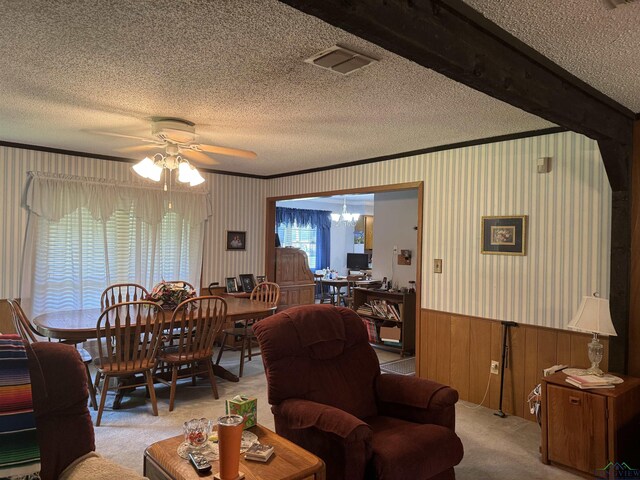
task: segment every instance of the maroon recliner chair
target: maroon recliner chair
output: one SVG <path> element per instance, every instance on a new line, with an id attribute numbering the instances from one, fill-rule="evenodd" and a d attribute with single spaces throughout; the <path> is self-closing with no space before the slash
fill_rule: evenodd
<path id="1" fill-rule="evenodd" d="M 40 476 L 42 480 L 56 480 L 62 471 L 77 459 L 95 450 L 95 445 L 93 427 L 87 404 L 88 397 L 87 378 L 85 367 L 77 351 L 73 346 L 60 343 L 40 342 L 29 344 L 25 342 L 29 363 L 34 411 L 36 418 L 36 426 L 41 458 L 41 469 Z"/>
<path id="2" fill-rule="evenodd" d="M 327 465 L 327 478 L 332 480 L 379 479 L 389 480 L 424 479 L 455 479 L 454 467 L 463 458 L 463 446 L 455 431 L 455 404 L 459 398 L 456 390 L 429 380 L 408 376 L 381 374 L 377 357 L 369 343 L 365 327 L 360 317 L 350 309 L 326 305 L 307 305 L 288 309 L 259 322 L 253 327 L 261 348 L 268 385 L 268 398 L 275 420 L 276 432 L 322 458 Z"/>

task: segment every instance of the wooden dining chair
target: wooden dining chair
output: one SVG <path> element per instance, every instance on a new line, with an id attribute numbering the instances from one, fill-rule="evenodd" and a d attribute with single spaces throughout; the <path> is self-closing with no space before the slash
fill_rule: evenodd
<path id="1" fill-rule="evenodd" d="M 245 357 L 250 361 L 252 358 L 252 343 L 257 341 L 251 327 L 256 320 L 251 319 L 249 320 L 243 320 L 243 326 L 224 329 L 221 345 L 216 361 L 216 365 L 219 365 L 224 350 L 231 349 L 236 350 L 236 348 L 227 346 L 227 339 L 231 337 L 240 342 L 240 358 L 239 377 L 242 377 Z M 263 282 L 255 286 L 251 294 L 250 299 L 264 302 L 277 306 L 280 298 L 280 289 L 279 285 L 273 282 Z"/>
<path id="2" fill-rule="evenodd" d="M 161 346 L 157 356 L 158 362 L 154 376 L 154 380 L 170 386 L 170 396 L 169 411 L 173 410 L 177 383 L 178 379 L 190 377 L 194 386 L 198 375 L 208 375 L 215 399 L 219 398 L 212 365 L 213 347 L 216 337 L 220 332 L 226 319 L 227 305 L 223 298 L 215 296 L 202 296 L 183 301 L 174 312 L 169 325 L 169 331 L 173 332 L 173 343 Z M 169 381 L 161 372 L 165 366 L 172 373 Z"/>
<path id="3" fill-rule="evenodd" d="M 111 378 L 134 378 L 137 373 L 145 376 L 142 381 L 127 381 L 125 385 L 116 385 L 115 390 L 128 389 L 143 385 L 147 387 L 152 404 L 153 414 L 157 417 L 157 405 L 152 373 L 156 366 L 158 349 L 163 337 L 163 333 L 167 327 L 164 312 L 158 304 L 148 301 L 133 301 L 115 304 L 108 307 L 101 313 L 96 326 L 97 332 L 99 358 L 96 362 L 97 368 L 97 384 L 102 383 L 96 426 L 100 425 Z"/>
<path id="4" fill-rule="evenodd" d="M 353 308 L 353 300 L 354 294 L 353 290 L 357 287 L 357 282 L 362 280 L 366 277 L 363 275 L 347 275 L 347 288 L 346 295 L 342 297 L 343 302 L 345 307 L 349 308 Z"/>
<path id="5" fill-rule="evenodd" d="M 145 300 L 149 294 L 145 287 L 134 283 L 122 283 L 118 284 L 113 284 L 107 287 L 101 294 L 101 311 L 104 311 L 108 307 L 117 303 L 129 302 L 141 300 Z"/>
<path id="6" fill-rule="evenodd" d="M 7 299 L 8 303 L 12 313 L 12 317 L 15 329 L 22 339 L 30 343 L 45 341 L 50 341 L 50 339 L 39 334 L 31 322 L 27 317 L 25 313 L 17 299 Z M 75 345 L 85 367 L 87 376 L 87 381 L 91 405 L 94 410 L 98 409 L 95 390 L 91 377 L 91 373 L 89 367 L 92 362 L 92 357 L 85 349 Z"/>

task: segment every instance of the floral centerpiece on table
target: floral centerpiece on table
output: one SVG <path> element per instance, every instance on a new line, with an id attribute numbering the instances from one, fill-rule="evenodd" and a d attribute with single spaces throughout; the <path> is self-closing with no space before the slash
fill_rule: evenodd
<path id="1" fill-rule="evenodd" d="M 184 301 L 196 296 L 196 292 L 187 285 L 181 282 L 170 283 L 168 282 L 162 281 L 155 285 L 147 297 L 148 300 L 158 303 L 164 310 L 175 310 L 178 305 Z"/>

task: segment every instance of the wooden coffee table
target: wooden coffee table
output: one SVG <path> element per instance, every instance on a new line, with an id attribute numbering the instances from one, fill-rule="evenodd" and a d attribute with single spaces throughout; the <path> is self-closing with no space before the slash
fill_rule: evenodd
<path id="1" fill-rule="evenodd" d="M 241 454 L 240 469 L 245 475 L 245 480 L 279 480 L 283 479 L 292 480 L 325 480 L 325 465 L 321 459 L 270 430 L 260 425 L 256 425 L 248 430 L 257 435 L 259 442 L 275 446 L 275 452 L 267 463 L 246 461 Z M 212 471 L 206 475 L 198 475 L 188 460 L 183 459 L 177 455 L 177 448 L 184 440 L 184 436 L 180 435 L 151 444 L 144 452 L 144 475 L 151 480 L 193 480 L 205 478 L 213 479 L 213 474 L 219 471 L 218 461 L 212 463 Z"/>

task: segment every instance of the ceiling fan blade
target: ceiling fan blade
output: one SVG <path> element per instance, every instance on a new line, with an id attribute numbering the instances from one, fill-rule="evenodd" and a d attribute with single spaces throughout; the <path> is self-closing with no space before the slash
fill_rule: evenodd
<path id="1" fill-rule="evenodd" d="M 163 148 L 163 145 L 159 144 L 148 144 L 144 145 L 140 145 L 121 148 L 115 149 L 122 152 L 132 152 L 143 151 L 148 150 L 159 149 Z"/>
<path id="2" fill-rule="evenodd" d="M 198 162 L 198 164 L 205 166 L 211 166 L 219 164 L 218 161 L 210 157 L 204 153 L 195 150 L 189 149 L 182 149 L 180 152 L 181 155 L 183 155 L 189 159 Z"/>
<path id="3" fill-rule="evenodd" d="M 112 136 L 126 138 L 133 139 L 150 143 L 153 143 L 162 145 L 164 143 L 150 138 L 137 136 L 105 131 L 89 130 L 85 130 L 89 133 L 101 135 Z"/>
<path id="4" fill-rule="evenodd" d="M 233 148 L 203 144 L 199 144 L 195 146 L 197 146 L 200 150 L 204 151 L 223 155 L 239 157 L 249 159 L 257 159 L 257 154 L 251 151 Z"/>

